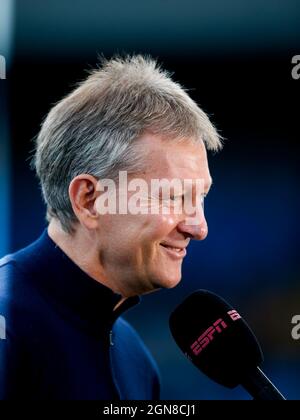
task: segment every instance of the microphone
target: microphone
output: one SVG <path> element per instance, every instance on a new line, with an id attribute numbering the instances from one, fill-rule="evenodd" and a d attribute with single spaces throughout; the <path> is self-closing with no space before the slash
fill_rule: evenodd
<path id="1" fill-rule="evenodd" d="M 171 332 L 176 343 L 190 361 L 205 374 L 217 383 L 229 388 L 234 388 L 239 385 L 243 386 L 255 400 L 286 400 L 283 396 L 261 370 L 259 366 L 263 361 L 263 354 L 256 337 L 246 322 L 233 307 L 222 298 L 211 292 L 204 290 L 197 290 L 189 296 L 172 312 L 169 322 Z"/>

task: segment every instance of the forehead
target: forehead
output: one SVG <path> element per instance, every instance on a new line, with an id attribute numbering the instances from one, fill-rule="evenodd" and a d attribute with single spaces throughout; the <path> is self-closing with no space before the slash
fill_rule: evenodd
<path id="1" fill-rule="evenodd" d="M 141 138 L 140 145 L 146 155 L 146 162 L 144 175 L 147 177 L 164 178 L 178 178 L 182 179 L 187 178 L 193 179 L 197 178 L 201 178 L 205 180 L 205 183 L 210 183 L 210 175 L 208 165 L 206 150 L 203 142 L 195 144 L 188 140 L 177 143 L 167 139 L 164 140 L 157 136 L 151 135 L 146 135 Z"/>

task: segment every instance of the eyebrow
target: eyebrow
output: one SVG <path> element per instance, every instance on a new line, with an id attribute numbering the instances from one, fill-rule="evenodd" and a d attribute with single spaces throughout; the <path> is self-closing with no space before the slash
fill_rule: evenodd
<path id="1" fill-rule="evenodd" d="M 210 181 L 205 185 L 204 186 L 204 193 L 207 194 L 208 194 L 208 193 L 210 190 L 213 184 L 213 180 L 210 176 Z M 180 195 L 184 196 L 186 194 L 185 190 L 182 195 L 181 193 Z"/>
<path id="2" fill-rule="evenodd" d="M 204 186 L 204 190 L 203 192 L 206 196 L 210 190 L 213 184 L 213 180 L 210 176 L 210 181 L 206 184 Z M 179 194 L 175 195 L 177 197 L 183 197 L 187 194 L 186 189 Z M 159 197 L 161 198 L 162 193 L 162 189 L 160 187 L 159 189 Z"/>

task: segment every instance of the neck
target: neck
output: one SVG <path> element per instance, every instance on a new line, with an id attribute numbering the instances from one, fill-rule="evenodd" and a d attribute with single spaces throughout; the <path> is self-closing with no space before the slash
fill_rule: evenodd
<path id="1" fill-rule="evenodd" d="M 48 229 L 48 235 L 67 256 L 88 275 L 95 280 L 109 288 L 114 292 L 121 294 L 111 283 L 106 276 L 103 268 L 101 265 L 98 248 L 98 243 L 94 232 L 87 232 L 82 229 L 80 225 L 72 235 L 64 231 L 61 226 L 60 222 L 55 219 L 52 219 L 49 224 Z M 116 305 L 115 310 L 119 305 L 122 302 L 127 298 L 122 295 L 122 300 Z"/>

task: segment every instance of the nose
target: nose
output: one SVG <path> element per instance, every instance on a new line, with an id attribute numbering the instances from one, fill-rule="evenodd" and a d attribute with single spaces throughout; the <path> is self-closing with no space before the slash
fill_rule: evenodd
<path id="1" fill-rule="evenodd" d="M 180 222 L 177 226 L 178 231 L 188 237 L 192 239 L 199 240 L 203 240 L 207 237 L 208 233 L 208 228 L 206 220 L 204 216 L 204 215 L 198 220 L 193 219 L 193 223 L 190 223 L 190 219 L 186 219 Z"/>

